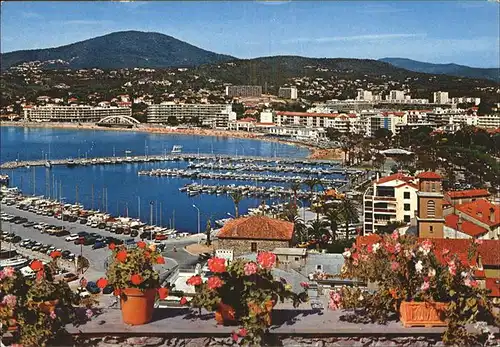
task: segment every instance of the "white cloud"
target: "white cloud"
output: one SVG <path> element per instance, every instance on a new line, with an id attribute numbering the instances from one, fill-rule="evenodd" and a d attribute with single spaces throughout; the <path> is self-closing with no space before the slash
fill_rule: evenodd
<path id="1" fill-rule="evenodd" d="M 413 34 L 400 33 L 396 34 L 370 34 L 366 35 L 344 36 L 325 37 L 313 38 L 301 38 L 279 41 L 283 44 L 304 43 L 325 43 L 329 42 L 362 41 L 374 41 L 389 40 L 405 38 L 421 38 L 427 36 L 424 34 Z"/>

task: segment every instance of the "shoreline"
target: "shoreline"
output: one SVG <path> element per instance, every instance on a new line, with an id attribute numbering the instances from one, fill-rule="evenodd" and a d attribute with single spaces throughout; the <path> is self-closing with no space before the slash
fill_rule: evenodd
<path id="1" fill-rule="evenodd" d="M 210 129 L 203 129 L 199 128 L 195 129 L 164 128 L 147 126 L 142 126 L 135 128 L 115 128 L 101 127 L 96 125 L 72 123 L 41 123 L 23 122 L 1 121 L 0 126 L 10 126 L 30 128 L 49 128 L 64 129 L 87 130 L 114 131 L 118 131 L 139 132 L 155 134 L 173 134 L 197 136 L 209 136 L 231 138 L 247 139 L 263 141 L 280 143 L 308 149 L 309 153 L 306 158 L 311 159 L 317 159 L 338 161 L 343 159 L 343 155 L 341 150 L 335 149 L 330 150 L 317 148 L 313 145 L 309 145 L 281 139 L 273 138 L 267 138 L 262 134 L 258 134 L 247 132 Z"/>

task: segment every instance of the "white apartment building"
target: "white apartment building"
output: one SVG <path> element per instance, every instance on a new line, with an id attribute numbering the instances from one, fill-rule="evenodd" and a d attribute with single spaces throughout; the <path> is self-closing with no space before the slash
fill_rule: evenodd
<path id="1" fill-rule="evenodd" d="M 366 191 L 363 198 L 363 228 L 364 234 L 374 233 L 379 228 L 385 226 L 389 222 L 399 221 L 400 222 L 409 223 L 411 219 L 415 217 L 415 212 L 417 209 L 417 194 L 418 188 L 416 179 L 401 173 L 397 173 L 392 175 L 375 180 L 372 185 Z"/>
<path id="2" fill-rule="evenodd" d="M 392 132 L 394 136 L 397 132 L 397 126 L 400 124 L 408 124 L 408 112 L 383 112 L 371 116 L 366 120 L 365 124 L 366 128 L 365 127 L 366 134 L 364 135 L 369 137 L 374 136 L 375 132 L 380 128 L 384 128 Z"/>
<path id="3" fill-rule="evenodd" d="M 447 92 L 438 91 L 433 93 L 433 102 L 436 104 L 447 104 L 450 102 L 448 92 Z"/>
<path id="4" fill-rule="evenodd" d="M 232 111 L 232 104 L 181 104 L 168 102 L 159 104 L 152 105 L 147 108 L 147 123 L 167 123 L 169 117 L 174 116 L 179 120 L 189 120 L 196 118 L 200 120 L 202 125 L 214 128 L 228 128 L 228 122 L 236 120 L 236 113 Z"/>
<path id="5" fill-rule="evenodd" d="M 252 85 L 234 85 L 230 86 L 226 86 L 226 91 L 225 89 L 226 96 L 233 97 L 261 97 L 262 93 L 262 86 Z"/>
<path id="6" fill-rule="evenodd" d="M 462 114 L 453 114 L 449 116 L 449 124 L 454 125 L 463 125 L 478 126 L 478 116 L 474 114 L 469 115 L 469 114 L 464 113 Z"/>
<path id="7" fill-rule="evenodd" d="M 132 109 L 128 107 L 98 107 L 79 105 L 74 105 L 67 106 L 54 105 L 40 106 L 27 106 L 23 107 L 23 113 L 25 121 L 44 122 L 97 122 L 103 118 L 109 116 L 132 116 Z"/>
<path id="8" fill-rule="evenodd" d="M 489 115 L 479 116 L 477 118 L 477 126 L 482 128 L 491 129 L 499 129 L 500 127 L 500 115 L 498 114 L 493 114 Z"/>
<path id="9" fill-rule="evenodd" d="M 367 91 L 362 89 L 357 89 L 357 93 L 356 100 L 360 100 L 373 101 L 373 95 L 371 91 Z"/>
<path id="10" fill-rule="evenodd" d="M 437 127 L 444 126 L 450 123 L 450 118 L 467 114 L 467 110 L 459 109 L 444 109 L 438 107 L 427 113 L 427 118 L 429 122 L 435 123 Z"/>
<path id="11" fill-rule="evenodd" d="M 322 113 L 292 112 L 279 111 L 281 112 L 276 112 L 272 122 L 279 126 L 294 125 L 300 125 L 305 127 L 328 128 L 333 128 L 341 132 L 359 132 L 359 118 L 356 114 Z M 262 116 L 261 121 L 262 123 Z"/>
<path id="12" fill-rule="evenodd" d="M 405 93 L 404 91 L 396 90 L 391 90 L 388 96 L 388 100 L 404 100 L 405 98 Z"/>
<path id="13" fill-rule="evenodd" d="M 474 103 L 476 106 L 480 104 L 481 100 L 481 98 L 473 97 L 455 97 L 451 98 L 451 104 L 468 103 Z"/>
<path id="14" fill-rule="evenodd" d="M 298 98 L 298 91 L 296 87 L 280 87 L 279 89 L 278 96 L 281 98 L 294 100 Z"/>

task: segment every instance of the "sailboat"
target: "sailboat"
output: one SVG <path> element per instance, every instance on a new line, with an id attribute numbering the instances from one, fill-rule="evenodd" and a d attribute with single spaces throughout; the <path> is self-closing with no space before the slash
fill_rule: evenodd
<path id="1" fill-rule="evenodd" d="M 176 154 L 181 153 L 183 146 L 179 145 L 174 145 L 171 151 L 172 154 Z"/>
<path id="2" fill-rule="evenodd" d="M 45 167 L 50 169 L 52 166 L 52 164 L 50 160 L 47 160 L 44 165 L 45 165 Z"/>

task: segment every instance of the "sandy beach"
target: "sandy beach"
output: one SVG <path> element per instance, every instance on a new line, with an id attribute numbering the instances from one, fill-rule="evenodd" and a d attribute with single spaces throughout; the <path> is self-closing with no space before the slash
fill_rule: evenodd
<path id="1" fill-rule="evenodd" d="M 134 128 L 111 128 L 98 126 L 94 124 L 70 123 L 45 123 L 23 122 L 19 122 L 1 121 L 0 126 L 10 126 L 36 128 L 51 128 L 70 129 L 87 130 L 118 131 L 143 132 L 158 134 L 178 134 L 200 136 L 206 136 L 227 137 L 249 139 L 254 139 L 263 141 L 276 142 L 307 148 L 310 152 L 308 158 L 312 159 L 339 160 L 343 160 L 343 154 L 341 150 L 337 149 L 321 149 L 314 146 L 281 139 L 271 138 L 266 137 L 262 134 L 251 133 L 240 131 L 233 131 L 212 129 L 163 127 L 153 127 L 142 124 L 138 127 Z"/>

